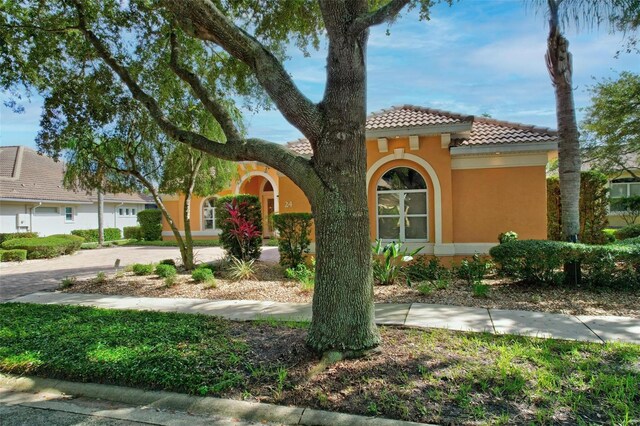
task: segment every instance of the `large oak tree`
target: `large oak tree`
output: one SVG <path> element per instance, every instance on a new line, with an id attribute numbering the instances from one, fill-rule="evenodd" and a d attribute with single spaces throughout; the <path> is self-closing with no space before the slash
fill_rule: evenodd
<path id="1" fill-rule="evenodd" d="M 259 160 L 290 177 L 307 195 L 315 218 L 317 264 L 312 320 L 307 343 L 318 352 L 334 350 L 351 354 L 377 346 L 381 340 L 374 321 L 369 225 L 366 190 L 366 56 L 369 27 L 394 20 L 406 5 L 421 7 L 421 17 L 427 17 L 431 0 L 274 1 L 174 0 L 102 1 L 60 0 L 48 2 L 32 1 L 6 4 L 0 20 L 3 45 L 0 81 L 5 89 L 20 95 L 20 84 L 46 95 L 61 85 L 73 85 L 74 76 L 105 72 L 117 77 L 130 96 L 142 104 L 160 129 L 169 137 L 225 160 Z M 267 99 L 310 141 L 314 153 L 310 159 L 298 156 L 278 144 L 244 136 L 226 107 L 226 99 L 245 95 L 253 107 Z M 320 103 L 311 102 L 298 88 L 282 64 L 286 45 L 293 43 L 303 48 L 318 44 L 323 37 L 327 46 L 325 93 Z M 178 125 L 168 112 L 178 103 L 194 100 L 217 121 L 225 136 L 216 140 Z M 100 90 L 111 91 L 114 87 L 104 87 Z M 176 96 L 175 87 L 183 89 Z"/>

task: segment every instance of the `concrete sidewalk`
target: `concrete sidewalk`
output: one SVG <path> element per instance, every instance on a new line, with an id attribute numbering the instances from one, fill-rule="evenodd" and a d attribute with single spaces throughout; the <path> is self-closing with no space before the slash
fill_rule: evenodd
<path id="1" fill-rule="evenodd" d="M 409 304 L 376 304 L 376 324 L 408 326 L 422 328 L 441 328 L 453 330 L 520 335 L 536 337 L 598 342 L 620 341 L 640 344 L 640 319 L 627 317 L 601 316 L 579 316 L 538 312 L 476 308 L 417 303 Z M 16 298 L 9 302 L 92 306 L 103 308 L 143 310 L 213 315 L 233 320 L 251 320 L 262 319 L 306 321 L 311 320 L 311 304 L 282 303 L 269 301 L 192 299 L 182 298 L 158 298 L 54 292 L 39 292 Z"/>

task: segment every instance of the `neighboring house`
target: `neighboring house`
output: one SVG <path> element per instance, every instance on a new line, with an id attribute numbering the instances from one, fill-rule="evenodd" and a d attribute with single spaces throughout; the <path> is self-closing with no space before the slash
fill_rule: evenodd
<path id="1" fill-rule="evenodd" d="M 636 196 L 640 196 L 640 169 L 637 156 L 628 155 L 625 159 L 624 169 L 614 175 L 610 176 L 609 186 L 610 192 L 610 205 L 608 218 L 610 226 L 614 228 L 622 227 L 628 225 L 621 216 L 618 200 L 624 197 Z M 640 218 L 635 222 L 640 224 Z M 633 171 L 633 174 L 628 171 Z"/>
<path id="2" fill-rule="evenodd" d="M 546 166 L 550 157 L 557 154 L 557 133 L 549 129 L 412 106 L 401 106 L 372 114 L 367 118 L 366 131 L 368 159 L 367 184 L 372 240 L 403 241 L 410 247 L 424 247 L 422 253 L 443 256 L 461 256 L 486 252 L 497 243 L 498 234 L 507 231 L 516 231 L 522 239 L 545 239 L 547 234 L 546 181 Z M 262 204 L 264 233 L 270 236 L 269 217 L 270 213 L 309 212 L 310 206 L 302 191 L 287 177 L 276 170 L 258 162 L 239 162 L 239 178 L 217 196 L 232 193 L 247 193 L 259 196 Z M 214 225 L 215 210 L 212 206 L 212 197 L 193 197 L 191 224 L 196 238 L 210 238 L 219 235 Z M 308 158 L 313 153 L 307 139 L 288 143 L 289 150 Z M 169 210 L 179 212 L 182 197 L 172 196 L 163 198 Z M 170 239 L 172 234 L 165 223 L 163 235 Z M 178 227 L 182 229 L 182 217 L 178 215 Z"/>
<path id="3" fill-rule="evenodd" d="M 76 229 L 89 229 L 98 227 L 98 210 L 97 195 L 68 190 L 63 187 L 64 165 L 23 146 L 1 146 L 0 151 L 0 232 L 4 233 L 32 231 L 44 236 L 54 234 L 68 233 Z M 147 205 L 155 207 L 152 198 L 144 195 L 119 193 L 120 194 L 104 194 L 104 226 L 120 228 L 137 225 L 136 213 Z"/>

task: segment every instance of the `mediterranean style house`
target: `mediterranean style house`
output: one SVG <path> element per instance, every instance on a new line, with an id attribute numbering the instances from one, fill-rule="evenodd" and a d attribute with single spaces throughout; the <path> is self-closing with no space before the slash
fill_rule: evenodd
<path id="1" fill-rule="evenodd" d="M 638 164 L 639 156 L 629 155 L 624 158 L 623 168 L 614 175 L 609 176 L 609 186 L 610 202 L 608 219 L 610 227 L 617 228 L 627 225 L 622 217 L 619 200 L 624 197 L 636 196 L 640 196 L 640 179 L 637 178 L 640 176 L 640 164 Z M 634 223 L 640 223 L 639 219 Z"/>
<path id="2" fill-rule="evenodd" d="M 1 146 L 0 151 L 0 233 L 27 232 L 38 232 L 40 236 L 69 233 L 76 229 L 94 229 L 98 227 L 98 210 L 97 195 L 69 190 L 63 187 L 64 164 L 47 157 L 40 155 L 30 148 L 23 146 Z M 137 225 L 136 212 L 155 205 L 151 197 L 138 194 L 104 194 L 104 226 L 120 228 Z"/>
<path id="3" fill-rule="evenodd" d="M 549 129 L 413 106 L 400 106 L 372 114 L 366 120 L 366 140 L 368 156 L 367 185 L 372 240 L 401 241 L 410 247 L 423 247 L 422 253 L 443 256 L 463 256 L 486 252 L 497 243 L 498 233 L 515 230 L 522 239 L 546 239 L 547 232 L 546 201 L 546 168 L 549 158 L 557 155 L 557 133 Z M 225 190 L 210 197 L 193 197 L 191 220 L 194 238 L 215 238 L 218 234 L 215 224 L 215 210 L 212 201 L 219 195 L 246 193 L 259 196 L 262 206 L 265 235 L 272 235 L 269 218 L 272 213 L 309 212 L 310 206 L 304 194 L 292 181 L 277 170 L 257 162 L 239 162 L 237 179 Z M 164 196 L 164 201 L 182 229 L 181 196 Z M 287 143 L 288 148 L 300 156 L 311 157 L 313 152 L 307 139 Z M 165 223 L 163 237 L 171 240 L 172 234 Z"/>

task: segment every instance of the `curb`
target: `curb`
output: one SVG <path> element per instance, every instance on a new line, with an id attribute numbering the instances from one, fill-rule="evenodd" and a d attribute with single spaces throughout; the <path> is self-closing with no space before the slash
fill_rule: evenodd
<path id="1" fill-rule="evenodd" d="M 163 391 L 149 391 L 121 386 L 73 382 L 54 379 L 0 374 L 0 387 L 16 392 L 46 392 L 54 394 L 79 396 L 135 405 L 143 405 L 165 410 L 179 411 L 202 416 L 214 415 L 238 418 L 251 421 L 279 423 L 289 425 L 338 426 L 410 426 L 425 425 L 420 423 L 340 413 L 313 409 L 208 397 L 202 397 Z"/>

